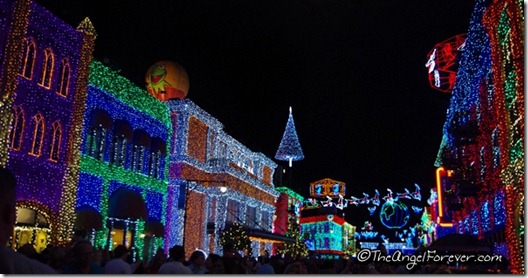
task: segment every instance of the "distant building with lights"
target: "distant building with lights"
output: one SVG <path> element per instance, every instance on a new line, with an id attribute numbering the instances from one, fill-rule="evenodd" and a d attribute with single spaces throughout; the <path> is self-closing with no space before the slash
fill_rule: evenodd
<path id="1" fill-rule="evenodd" d="M 437 187 L 438 201 L 436 205 L 437 237 L 452 233 L 470 234 L 486 241 L 493 247 L 492 253 L 504 255 L 509 258 L 511 271 L 516 274 L 524 273 L 524 104 L 524 74 L 523 3 L 519 1 L 486 1 L 480 0 L 476 3 L 471 19 L 464 50 L 462 54 L 443 131 L 443 137 L 436 163 L 437 171 Z"/>
<path id="2" fill-rule="evenodd" d="M 95 32 L 89 20 L 85 19 L 77 29 L 70 26 L 33 1 L 13 1 L 9 0 L 0 2 L 1 33 L 0 40 L 0 59 L 1 63 L 0 76 L 0 165 L 5 166 L 15 174 L 17 181 L 17 216 L 15 228 L 11 243 L 12 248 L 16 249 L 27 243 L 33 244 L 38 252 L 42 251 L 47 245 L 64 243 L 70 239 L 73 228 L 74 210 L 79 167 L 78 155 L 80 146 L 80 136 L 88 79 L 89 65 L 94 47 Z"/>
<path id="3" fill-rule="evenodd" d="M 345 221 L 343 211 L 335 206 L 331 199 L 342 197 L 345 195 L 345 183 L 327 178 L 310 183 L 310 200 L 305 201 L 301 211 L 301 216 L 300 220 L 301 228 L 301 235 L 305 238 L 308 249 L 316 254 L 319 258 L 338 258 L 351 253 L 355 248 L 355 227 Z"/>
<path id="4" fill-rule="evenodd" d="M 180 100 L 174 99 L 167 102 L 169 108 L 173 133 L 170 145 L 169 194 L 168 214 L 172 216 L 166 223 L 179 231 L 167 236 L 167 244 L 170 246 L 183 243 L 188 256 L 197 248 L 213 253 L 222 254 L 223 250 L 218 236 L 234 222 L 242 224 L 252 240 L 253 256 L 263 255 L 265 251 L 272 252 L 272 243 L 281 238 L 271 232 L 275 212 L 275 202 L 280 193 L 275 190 L 272 178 L 277 164 L 261 153 L 255 153 L 226 133 L 219 121 L 188 99 Z M 228 191 L 222 193 L 222 186 Z"/>

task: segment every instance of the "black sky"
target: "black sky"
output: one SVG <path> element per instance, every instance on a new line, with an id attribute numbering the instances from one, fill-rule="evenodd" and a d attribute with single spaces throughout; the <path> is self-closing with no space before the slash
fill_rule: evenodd
<path id="1" fill-rule="evenodd" d="M 383 196 L 387 187 L 397 191 L 407 187 L 412 191 L 414 182 L 420 184 L 424 194 L 434 183 L 434 161 L 439 147 L 449 96 L 429 87 L 425 65 L 428 53 L 435 44 L 458 34 L 467 32 L 474 1 L 464 0 L 409 1 L 367 0 L 223 0 L 93 1 L 39 0 L 38 2 L 75 28 L 85 16 L 89 16 L 98 32 L 94 58 L 102 61 L 108 59 L 127 78 L 144 88 L 144 76 L 150 64 L 163 59 L 174 60 L 186 68 L 190 77 L 189 98 L 223 123 L 226 132 L 254 151 L 261 152 L 273 159 L 286 125 L 289 105 L 293 107 L 293 114 L 305 159 L 294 163 L 292 188 L 307 197 L 310 182 L 324 178 L 340 180 L 347 184 L 347 195 L 362 196 L 361 192 L 373 194 L 376 187 Z"/>

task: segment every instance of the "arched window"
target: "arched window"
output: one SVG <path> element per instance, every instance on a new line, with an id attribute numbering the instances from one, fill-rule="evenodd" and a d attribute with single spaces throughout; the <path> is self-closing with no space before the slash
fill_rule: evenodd
<path id="1" fill-rule="evenodd" d="M 113 125 L 113 129 L 110 150 L 109 162 L 117 166 L 124 166 L 127 158 L 128 143 L 132 140 L 132 129 L 129 123 L 125 121 L 121 120 L 116 120 Z"/>
<path id="2" fill-rule="evenodd" d="M 131 165 L 130 170 L 134 171 L 139 173 L 142 172 L 145 155 L 144 157 L 145 147 L 145 146 L 134 144 L 133 144 L 132 148 L 132 152 Z"/>
<path id="3" fill-rule="evenodd" d="M 60 78 L 59 87 L 57 93 L 62 96 L 67 97 L 70 79 L 70 67 L 69 62 L 67 58 L 64 58 L 61 62 L 60 74 Z"/>
<path id="4" fill-rule="evenodd" d="M 159 138 L 155 137 L 151 141 L 151 145 L 148 164 L 148 175 L 154 178 L 158 178 L 163 179 L 164 175 L 161 168 L 162 164 L 162 160 L 165 156 L 167 147 L 165 141 Z"/>
<path id="5" fill-rule="evenodd" d="M 32 76 L 34 67 L 34 63 L 36 58 L 36 46 L 35 41 L 31 38 L 26 38 L 24 44 L 24 52 L 23 63 L 20 74 L 24 77 L 31 80 Z"/>
<path id="6" fill-rule="evenodd" d="M 41 114 L 40 112 L 33 117 L 34 128 L 33 139 L 32 147 L 30 153 L 30 154 L 38 157 L 41 153 L 42 144 L 44 136 L 44 132 L 45 126 L 44 119 Z"/>
<path id="7" fill-rule="evenodd" d="M 144 166 L 149 165 L 145 162 L 150 158 L 146 154 L 147 149 L 150 147 L 151 141 L 150 136 L 143 130 L 138 129 L 133 132 L 132 153 L 131 161 L 130 166 L 130 170 L 139 173 L 144 173 Z"/>
<path id="8" fill-rule="evenodd" d="M 41 208 L 36 208 L 31 205 L 27 204 L 27 206 L 31 206 L 31 208 L 24 205 L 17 205 L 16 220 L 13 233 L 13 247 L 18 249 L 27 244 L 31 244 L 35 249 L 40 254 L 47 246 L 51 238 L 51 226 L 52 224 L 48 213 L 44 212 Z"/>
<path id="9" fill-rule="evenodd" d="M 117 166 L 124 166 L 126 159 L 127 149 L 127 145 L 129 141 L 129 140 L 125 135 L 121 134 L 117 135 L 113 135 L 110 149 L 110 153 L 109 162 Z"/>
<path id="10" fill-rule="evenodd" d="M 52 126 L 53 128 L 52 145 L 51 143 L 50 158 L 48 158 L 52 161 L 58 161 L 60 154 L 60 146 L 62 139 L 62 128 L 59 122 L 55 121 Z"/>
<path id="11" fill-rule="evenodd" d="M 108 131 L 102 124 L 98 124 L 91 127 L 89 131 L 88 138 L 88 143 L 87 154 L 99 160 L 104 160 L 104 156 L 106 151 L 106 139 Z"/>
<path id="12" fill-rule="evenodd" d="M 44 50 L 44 56 L 41 81 L 39 84 L 44 87 L 48 89 L 51 87 L 51 80 L 53 71 L 54 63 L 54 56 L 52 51 L 49 47 Z"/>
<path id="13" fill-rule="evenodd" d="M 103 110 L 97 109 L 92 111 L 90 117 L 90 127 L 87 131 L 86 141 L 85 146 L 85 153 L 88 155 L 100 160 L 104 160 L 107 146 L 106 145 L 108 131 L 111 129 L 112 124 L 112 120 L 109 114 Z"/>
<path id="14" fill-rule="evenodd" d="M 24 112 L 20 106 L 16 106 L 14 109 L 14 115 L 13 124 L 10 135 L 10 148 L 14 150 L 20 150 L 25 123 L 25 121 Z"/>

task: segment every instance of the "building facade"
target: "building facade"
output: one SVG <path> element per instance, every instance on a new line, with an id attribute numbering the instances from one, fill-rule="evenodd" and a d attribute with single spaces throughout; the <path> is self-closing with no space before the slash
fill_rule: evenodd
<path id="1" fill-rule="evenodd" d="M 320 258 L 326 258 L 335 259 L 350 253 L 355 250 L 355 227 L 346 222 L 342 210 L 333 203 L 332 199 L 345 197 L 346 192 L 346 183 L 327 178 L 310 183 L 310 198 L 302 208 L 300 222 L 301 230 L 301 234 L 305 239 L 309 250 L 313 252 Z"/>
<path id="2" fill-rule="evenodd" d="M 50 243 L 64 243 L 70 238 L 73 227 L 74 209 L 79 166 L 76 156 L 79 150 L 80 126 L 83 111 L 88 79 L 88 68 L 92 55 L 95 37 L 95 32 L 89 20 L 85 19 L 76 29 L 68 25 L 38 4 L 31 1 L 1 1 L 2 36 L 0 40 L 3 50 L 1 56 L 2 66 L 1 70 L 2 102 L 0 106 L 0 150 L 1 163 L 13 172 L 17 179 L 17 220 L 11 247 L 17 248 L 27 243 L 33 244 L 39 253 Z"/>
<path id="3" fill-rule="evenodd" d="M 524 273 L 524 105 L 523 22 L 522 1 L 477 1 L 472 16 L 464 50 L 462 54 L 444 128 L 443 138 L 437 161 L 437 187 L 438 201 L 437 220 L 439 224 L 438 236 L 453 232 L 471 234 L 487 241 L 493 246 L 495 254 L 501 254 L 510 259 L 512 273 Z"/>
<path id="4" fill-rule="evenodd" d="M 77 29 L 67 25 L 44 8 L 31 1 L 1 1 L 1 51 L 0 163 L 15 173 L 19 183 L 17 190 L 17 224 L 11 244 L 15 249 L 26 243 L 34 244 L 40 252 L 50 243 L 65 244 L 72 239 L 73 233 L 84 234 L 98 248 L 113 250 L 119 243 L 129 247 L 141 258 L 148 259 L 159 247 L 166 251 L 175 244 L 184 244 L 187 257 L 196 249 L 222 254 L 219 235 L 235 222 L 242 224 L 250 236 L 252 253 L 256 256 L 272 251 L 272 243 L 282 239 L 273 230 L 273 220 L 276 210 L 275 203 L 280 193 L 274 189 L 273 176 L 277 165 L 263 154 L 252 151 L 225 132 L 220 122 L 185 97 L 188 89 L 188 79 L 179 79 L 184 85 L 170 90 L 182 99 L 162 99 L 157 97 L 162 91 L 140 89 L 116 71 L 92 59 L 96 34 L 89 20 L 84 20 Z M 185 71 L 180 65 L 175 71 Z"/>
<path id="5" fill-rule="evenodd" d="M 292 227 L 294 224 L 296 227 L 300 227 L 300 219 L 302 206 L 304 199 L 301 195 L 290 189 L 286 187 L 277 187 L 276 189 L 280 194 L 276 202 L 276 211 L 274 216 L 273 225 L 273 233 L 281 235 L 285 235 Z M 273 249 L 271 254 L 276 254 L 279 247 L 284 243 L 278 242 L 273 244 Z"/>
<path id="6" fill-rule="evenodd" d="M 165 233 L 166 199 L 168 188 L 168 167 L 167 142 L 172 131 L 167 106 L 149 95 L 146 90 L 136 86 L 113 70 L 94 59 L 90 66 L 90 75 L 82 135 L 82 143 L 80 159 L 80 176 L 78 185 L 76 205 L 78 213 L 88 210 L 99 212 L 103 223 L 98 231 L 88 223 L 76 223 L 79 229 L 85 228 L 92 232 L 95 246 L 112 250 L 118 245 L 122 244 L 138 253 L 141 258 L 151 256 L 157 248 L 162 248 Z"/>
<path id="7" fill-rule="evenodd" d="M 173 217 L 166 223 L 179 231 L 167 237 L 167 245 L 184 244 L 187 256 L 197 248 L 207 251 L 222 254 L 219 236 L 228 226 L 235 222 L 242 224 L 252 240 L 253 255 L 264 254 L 265 250 L 271 252 L 272 242 L 266 234 L 272 234 L 272 220 L 275 213 L 275 203 L 279 193 L 275 190 L 272 178 L 277 165 L 263 154 L 253 152 L 225 132 L 220 122 L 188 99 L 180 100 L 175 99 L 167 102 L 169 108 L 173 133 L 170 142 L 170 156 L 168 210 L 167 214 Z"/>

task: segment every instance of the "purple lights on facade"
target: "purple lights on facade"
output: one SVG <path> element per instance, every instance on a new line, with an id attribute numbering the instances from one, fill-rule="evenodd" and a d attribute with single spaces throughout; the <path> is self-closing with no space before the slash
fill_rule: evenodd
<path id="1" fill-rule="evenodd" d="M 67 158 L 70 126 L 72 120 L 73 100 L 75 89 L 80 53 L 83 41 L 83 34 L 68 25 L 37 4 L 32 2 L 30 10 L 29 22 L 25 38 L 32 38 L 35 43 L 35 54 L 31 79 L 18 75 L 18 83 L 13 106 L 21 108 L 24 117 L 23 121 L 19 122 L 23 126 L 20 150 L 11 149 L 8 164 L 8 168 L 14 171 L 21 186 L 17 193 L 17 201 L 33 200 L 48 206 L 54 213 L 58 213 L 65 171 L 68 166 Z M 44 126 L 41 147 L 39 156 L 30 154 L 33 146 L 35 125 L 33 117 L 39 113 L 42 115 Z M 60 69 L 62 61 L 67 61 L 69 65 L 69 82 L 66 97 L 62 96 L 57 93 L 61 79 Z M 45 65 L 44 50 L 51 50 L 52 60 L 51 82 L 49 88 L 43 87 L 41 83 Z M 54 132 L 53 123 L 57 122 L 61 131 L 60 141 L 58 145 L 59 152 L 57 161 L 51 161 L 50 156 Z M 26 63 L 25 57 L 26 47 L 23 46 L 22 64 Z"/>

